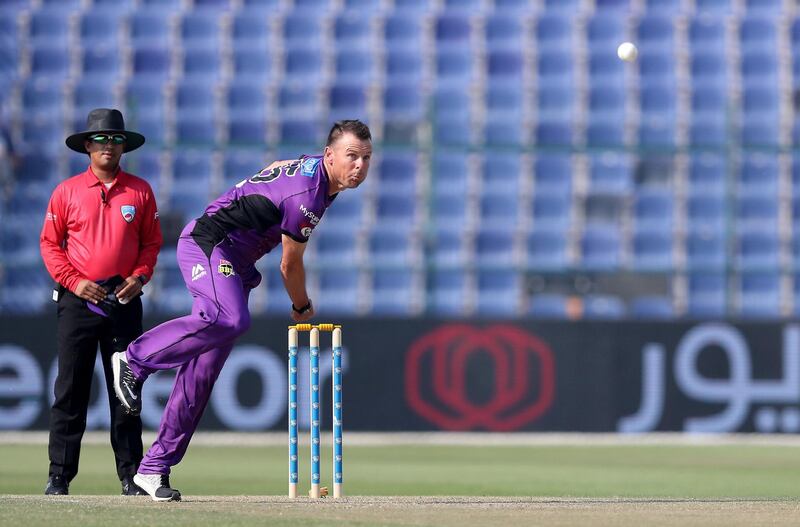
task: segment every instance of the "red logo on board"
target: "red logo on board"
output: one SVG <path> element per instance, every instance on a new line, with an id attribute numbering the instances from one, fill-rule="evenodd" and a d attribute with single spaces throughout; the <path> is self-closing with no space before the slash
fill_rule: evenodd
<path id="1" fill-rule="evenodd" d="M 518 430 L 537 419 L 552 405 L 555 387 L 555 366 L 552 352 L 547 344 L 526 331 L 511 325 L 497 325 L 481 328 L 463 324 L 450 324 L 434 330 L 413 343 L 406 357 L 405 368 L 405 396 L 412 409 L 419 415 L 444 430 L 468 430 L 480 428 L 492 431 L 509 431 Z M 492 386 L 491 395 L 483 401 L 474 401 L 475 389 L 467 382 L 486 381 L 490 376 Z M 493 371 L 488 373 L 486 358 L 491 361 Z M 538 383 L 535 378 L 538 370 Z"/>

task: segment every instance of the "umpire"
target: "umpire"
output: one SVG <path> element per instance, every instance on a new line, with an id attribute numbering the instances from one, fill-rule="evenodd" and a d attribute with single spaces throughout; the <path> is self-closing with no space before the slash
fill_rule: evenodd
<path id="1" fill-rule="evenodd" d="M 68 494 L 69 483 L 78 472 L 81 441 L 85 428 L 95 362 L 99 343 L 111 416 L 110 436 L 123 495 L 144 494 L 131 480 L 142 458 L 141 419 L 126 414 L 114 394 L 110 358 L 115 351 L 124 351 L 129 343 L 142 333 L 142 304 L 140 298 L 142 288 L 152 275 L 162 241 L 162 236 L 154 193 L 147 182 L 122 170 L 119 165 L 122 154 L 139 148 L 146 140 L 141 134 L 126 130 L 122 114 L 117 109 L 95 109 L 88 114 L 86 130 L 69 136 L 65 144 L 71 149 L 89 156 L 89 165 L 86 171 L 61 182 L 52 192 L 40 238 L 41 253 L 48 271 L 58 284 L 53 297 L 57 304 L 58 371 L 54 388 L 55 398 L 51 412 L 49 444 L 49 475 L 45 494 Z"/>

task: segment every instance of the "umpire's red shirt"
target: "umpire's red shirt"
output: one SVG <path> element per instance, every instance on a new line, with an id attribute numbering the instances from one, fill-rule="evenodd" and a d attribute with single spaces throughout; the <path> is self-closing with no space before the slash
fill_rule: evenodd
<path id="1" fill-rule="evenodd" d="M 120 169 L 111 187 L 107 189 L 97 178 L 90 167 L 87 171 L 65 180 L 56 187 L 50 199 L 40 239 L 42 257 L 51 277 L 74 293 L 81 279 L 100 280 L 118 274 L 125 278 L 134 275 L 143 275 L 150 280 L 162 242 L 162 237 L 155 198 L 150 185 L 145 181 Z"/>

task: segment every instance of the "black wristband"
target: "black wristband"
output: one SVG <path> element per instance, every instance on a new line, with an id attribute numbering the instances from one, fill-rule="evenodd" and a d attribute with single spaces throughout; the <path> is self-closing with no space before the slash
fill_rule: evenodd
<path id="1" fill-rule="evenodd" d="M 136 277 L 140 282 L 143 287 L 146 284 L 147 280 L 146 276 L 144 275 L 137 275 Z"/>
<path id="2" fill-rule="evenodd" d="M 312 305 L 310 298 L 308 302 L 308 303 L 304 306 L 300 308 L 295 307 L 295 306 L 292 302 L 292 310 L 298 314 L 303 314 L 311 309 Z"/>

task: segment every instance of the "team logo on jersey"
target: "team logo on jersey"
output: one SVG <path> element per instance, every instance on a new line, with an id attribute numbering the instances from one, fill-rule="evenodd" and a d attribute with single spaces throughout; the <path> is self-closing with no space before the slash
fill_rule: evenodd
<path id="1" fill-rule="evenodd" d="M 229 277 L 235 274 L 232 264 L 228 261 L 224 259 L 221 259 L 218 268 L 218 272 L 224 276 Z"/>
<path id="2" fill-rule="evenodd" d="M 302 162 L 301 169 L 301 175 L 308 177 L 313 177 L 320 160 L 319 158 L 307 158 Z"/>
<path id="3" fill-rule="evenodd" d="M 206 275 L 206 271 L 205 270 L 201 264 L 195 264 L 192 268 L 192 280 L 193 282 L 201 278 Z"/>
<path id="4" fill-rule="evenodd" d="M 308 238 L 310 237 L 313 231 L 313 227 L 308 225 L 302 225 L 300 231 L 303 237 Z"/>
<path id="5" fill-rule="evenodd" d="M 135 216 L 136 210 L 134 206 L 130 205 L 124 205 L 120 207 L 123 219 L 128 223 L 131 223 Z"/>

